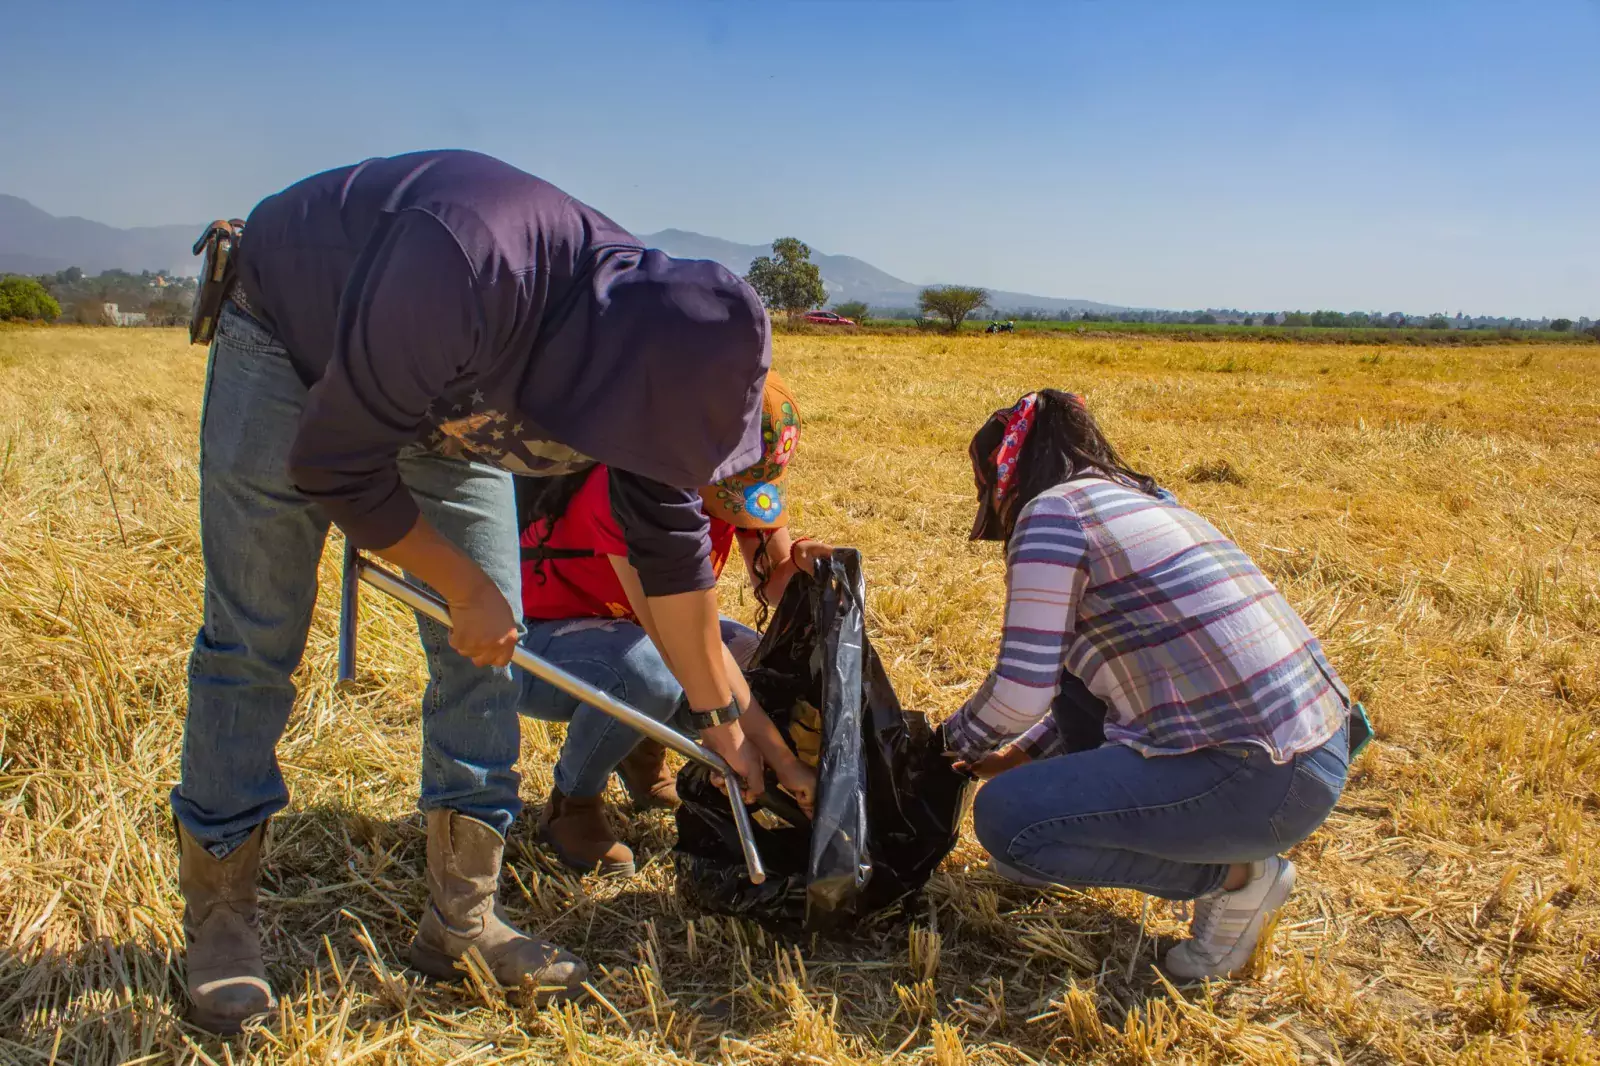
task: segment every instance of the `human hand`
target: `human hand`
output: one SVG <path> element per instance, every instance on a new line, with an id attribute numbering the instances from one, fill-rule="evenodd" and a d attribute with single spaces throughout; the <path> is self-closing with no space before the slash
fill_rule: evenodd
<path id="1" fill-rule="evenodd" d="M 741 792 L 746 803 L 753 802 L 765 789 L 765 765 L 759 749 L 745 735 L 737 721 L 704 730 L 701 736 L 702 743 L 724 759 L 741 780 Z M 720 774 L 713 774 L 713 783 L 726 792 L 726 783 Z"/>
<path id="2" fill-rule="evenodd" d="M 989 753 L 974 762 L 958 760 L 954 763 L 955 769 L 971 774 L 981 780 L 987 780 L 1001 773 L 1032 761 L 1031 756 L 1018 746 L 1013 744 Z"/>
<path id="3" fill-rule="evenodd" d="M 518 639 L 518 622 L 506 597 L 473 559 L 436 530 L 425 518 L 419 516 L 407 534 L 390 546 L 373 552 L 429 585 L 445 600 L 451 615 L 450 646 L 478 666 L 503 667 L 509 663 Z"/>
<path id="4" fill-rule="evenodd" d="M 786 759 L 780 759 L 773 768 L 784 791 L 793 797 L 804 813 L 809 817 L 814 816 L 815 798 L 817 787 L 817 774 L 813 769 L 792 755 Z"/>
<path id="5" fill-rule="evenodd" d="M 478 666 L 504 667 L 510 663 L 518 638 L 517 621 L 506 598 L 485 575 L 481 581 L 469 585 L 465 593 L 447 600 L 452 624 L 449 641 L 452 648 Z"/>
<path id="6" fill-rule="evenodd" d="M 822 542 L 806 538 L 793 543 L 790 556 L 796 568 L 809 574 L 814 574 L 816 562 L 821 559 L 831 558 L 834 550 L 832 546 Z"/>

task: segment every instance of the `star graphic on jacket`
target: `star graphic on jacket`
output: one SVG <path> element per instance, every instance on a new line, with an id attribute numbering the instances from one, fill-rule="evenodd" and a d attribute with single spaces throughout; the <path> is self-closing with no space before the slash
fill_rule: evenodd
<path id="1" fill-rule="evenodd" d="M 523 422 L 519 421 L 512 426 L 511 433 L 520 435 L 523 432 L 524 426 Z"/>
<path id="2" fill-rule="evenodd" d="M 471 395 L 471 402 L 474 404 L 478 404 L 484 401 L 485 397 L 481 390 L 475 390 Z"/>
<path id="3" fill-rule="evenodd" d="M 492 439 L 497 441 L 503 439 L 505 435 L 503 431 L 496 429 L 491 434 Z"/>
<path id="4" fill-rule="evenodd" d="M 452 406 L 452 413 L 458 414 L 462 413 L 464 409 L 464 405 L 460 404 L 456 404 Z"/>

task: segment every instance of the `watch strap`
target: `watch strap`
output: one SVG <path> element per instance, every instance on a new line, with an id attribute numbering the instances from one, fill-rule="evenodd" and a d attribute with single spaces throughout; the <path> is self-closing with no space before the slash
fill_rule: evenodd
<path id="1" fill-rule="evenodd" d="M 741 711 L 736 700 L 730 699 L 729 704 L 722 708 L 710 711 L 702 711 L 690 710 L 690 718 L 695 727 L 701 731 L 729 723 L 738 720 Z"/>

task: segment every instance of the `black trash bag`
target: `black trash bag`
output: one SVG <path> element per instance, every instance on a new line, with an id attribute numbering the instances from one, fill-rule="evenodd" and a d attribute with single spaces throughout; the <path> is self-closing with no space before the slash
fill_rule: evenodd
<path id="1" fill-rule="evenodd" d="M 815 578 L 798 573 L 790 584 L 746 673 L 754 696 L 792 744 L 790 710 L 802 699 L 819 710 L 822 724 L 815 813 L 809 824 L 770 777 L 762 803 L 782 820 L 758 818 L 754 836 L 769 877 L 761 886 L 750 883 L 727 800 L 704 767 L 691 763 L 680 772 L 675 861 L 680 893 L 701 910 L 746 917 L 782 933 L 836 933 L 917 894 L 955 843 L 970 779 L 953 769 L 937 733 L 921 714 L 903 710 L 864 631 L 864 587 L 858 552 L 839 548 L 830 560 L 819 561 Z"/>

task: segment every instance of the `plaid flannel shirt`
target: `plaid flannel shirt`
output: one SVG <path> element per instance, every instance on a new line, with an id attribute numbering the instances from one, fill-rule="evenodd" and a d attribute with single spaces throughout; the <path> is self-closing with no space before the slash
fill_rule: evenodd
<path id="1" fill-rule="evenodd" d="M 1003 637 L 996 667 L 972 698 L 946 724 L 946 739 L 955 750 L 973 759 L 1013 738 L 1035 758 L 1055 751 L 1054 703 L 1064 669 L 1078 677 L 1108 706 L 1105 736 L 1147 755 L 1179 754 L 1214 746 L 1245 743 L 1261 746 L 1280 764 L 1329 740 L 1344 725 L 1350 696 L 1304 622 L 1242 550 L 1164 490 L 1157 499 L 1117 482 L 1094 478 L 1070 480 L 1038 496 L 1022 512 L 1008 550 L 1008 589 Z"/>

